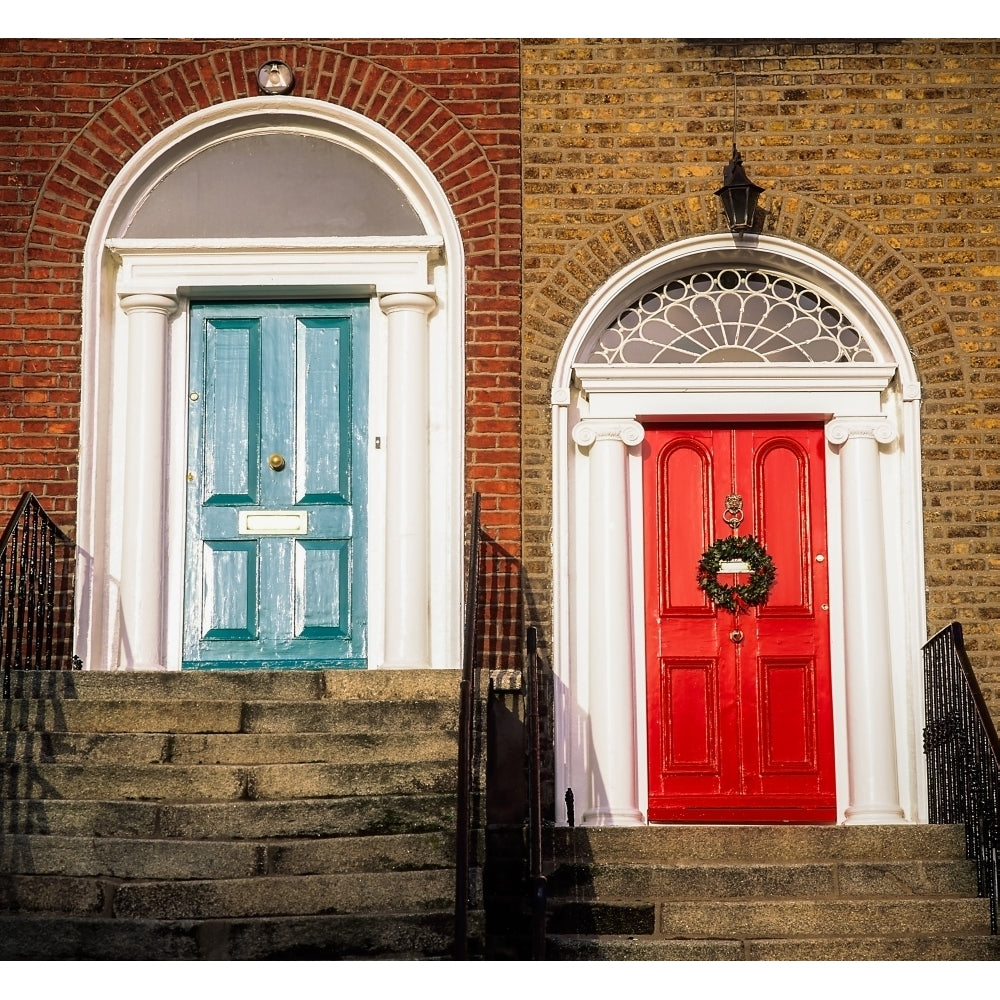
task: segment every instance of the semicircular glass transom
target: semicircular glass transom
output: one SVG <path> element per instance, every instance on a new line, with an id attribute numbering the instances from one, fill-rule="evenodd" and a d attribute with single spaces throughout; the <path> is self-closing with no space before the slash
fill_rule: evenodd
<path id="1" fill-rule="evenodd" d="M 811 288 L 784 275 L 764 269 L 724 268 L 702 271 L 674 279 L 646 293 L 621 312 L 601 334 L 587 361 L 615 365 L 645 365 L 699 363 L 854 363 L 875 361 L 871 345 L 843 312 Z"/>

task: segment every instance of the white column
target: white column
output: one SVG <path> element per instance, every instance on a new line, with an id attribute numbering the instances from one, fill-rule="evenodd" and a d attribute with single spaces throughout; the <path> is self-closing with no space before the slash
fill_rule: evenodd
<path id="1" fill-rule="evenodd" d="M 426 667 L 430 664 L 429 551 L 429 342 L 428 317 L 437 304 L 432 296 L 419 293 L 401 293 L 382 296 L 379 303 L 388 320 L 388 349 L 386 455 L 386 558 L 384 666 L 388 668 Z"/>
<path id="2" fill-rule="evenodd" d="M 829 443 L 840 448 L 841 501 L 843 552 L 848 759 L 850 802 L 845 814 L 846 822 L 869 824 L 902 822 L 903 814 L 899 800 L 892 699 L 888 593 L 878 445 L 892 443 L 897 432 L 884 417 L 836 418 L 825 428 Z"/>
<path id="3" fill-rule="evenodd" d="M 164 559 L 165 435 L 164 403 L 165 399 L 168 322 L 178 303 L 173 297 L 154 294 L 134 294 L 121 297 L 121 305 L 128 319 L 127 351 L 128 359 L 127 414 L 125 437 L 124 524 L 122 528 L 121 607 L 122 624 L 119 665 L 134 670 L 163 668 L 162 639 L 165 573 Z"/>
<path id="4" fill-rule="evenodd" d="M 580 817 L 585 825 L 641 825 L 645 820 L 638 807 L 633 634 L 627 520 L 627 448 L 638 445 L 644 437 L 644 427 L 632 420 L 586 419 L 574 427 L 573 439 L 581 449 L 589 451 L 589 488 L 588 655 L 589 672 L 590 768 L 594 799 Z"/>

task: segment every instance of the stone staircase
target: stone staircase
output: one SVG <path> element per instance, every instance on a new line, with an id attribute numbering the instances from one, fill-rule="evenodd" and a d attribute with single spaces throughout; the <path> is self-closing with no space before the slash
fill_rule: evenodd
<path id="1" fill-rule="evenodd" d="M 563 828 L 551 830 L 546 957 L 551 960 L 595 959 L 616 960 L 995 960 L 1000 958 L 1000 937 L 990 935 L 988 900 L 976 898 L 975 874 L 965 856 L 962 828 L 937 826 L 802 827 L 786 826 L 664 826 L 643 828 Z"/>
<path id="2" fill-rule="evenodd" d="M 2 703 L 4 751 L 0 782 L 0 959 L 143 959 L 444 958 L 454 949 L 455 822 L 459 672 L 455 671 L 189 671 L 177 673 L 15 672 L 11 701 Z M 470 937 L 482 932 L 480 911 L 470 916 Z"/>

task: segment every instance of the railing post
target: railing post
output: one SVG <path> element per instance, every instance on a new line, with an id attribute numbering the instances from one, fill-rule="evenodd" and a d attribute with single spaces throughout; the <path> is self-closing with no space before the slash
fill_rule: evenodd
<path id="1" fill-rule="evenodd" d="M 531 958 L 536 961 L 545 960 L 545 930 L 547 899 L 547 880 L 542 873 L 543 857 L 542 828 L 540 694 L 536 628 L 532 626 L 527 629 L 526 644 L 528 679 L 529 762 L 529 838 L 531 913 L 532 917 Z"/>
<path id="2" fill-rule="evenodd" d="M 468 928 L 470 845 L 471 831 L 474 727 L 477 697 L 476 684 L 476 643 L 478 618 L 480 528 L 480 494 L 473 493 L 470 531 L 462 677 L 460 687 L 460 701 L 458 763 L 458 787 L 456 845 L 455 915 L 455 959 L 464 960 L 468 957 Z"/>

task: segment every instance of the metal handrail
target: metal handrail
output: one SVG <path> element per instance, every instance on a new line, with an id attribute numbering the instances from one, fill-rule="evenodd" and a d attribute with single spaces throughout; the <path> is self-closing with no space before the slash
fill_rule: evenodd
<path id="1" fill-rule="evenodd" d="M 70 653 L 73 602 L 72 577 L 73 542 L 51 519 L 31 491 L 23 494 L 0 539 L 0 663 L 3 699 L 11 697 L 11 671 L 16 670 L 70 669 L 74 665 Z"/>
<path id="2" fill-rule="evenodd" d="M 462 961 L 468 957 L 468 914 L 470 902 L 470 869 L 472 822 L 472 803 L 474 776 L 474 731 L 478 693 L 476 662 L 478 611 L 479 607 L 481 529 L 480 520 L 480 494 L 476 491 L 472 497 L 462 676 L 460 692 L 458 790 L 456 844 L 455 923 L 455 958 Z"/>
<path id="3" fill-rule="evenodd" d="M 998 900 L 1000 888 L 1000 740 L 966 652 L 961 625 L 955 621 L 932 637 L 923 648 L 926 725 L 923 735 L 928 768 L 929 821 L 936 824 L 965 824 L 966 856 L 975 863 L 979 896 L 990 898 L 991 933 L 998 932 Z"/>
<path id="4" fill-rule="evenodd" d="M 545 960 L 545 949 L 547 893 L 547 881 L 542 872 L 543 864 L 541 763 L 541 722 L 540 701 L 541 697 L 537 631 L 532 625 L 527 630 L 526 642 L 527 664 L 527 710 L 529 730 L 529 801 L 528 812 L 529 834 L 529 868 L 531 904 L 531 958 L 536 961 Z"/>

